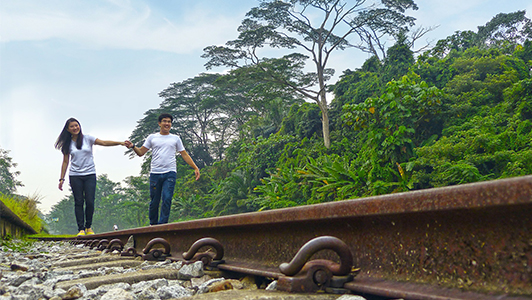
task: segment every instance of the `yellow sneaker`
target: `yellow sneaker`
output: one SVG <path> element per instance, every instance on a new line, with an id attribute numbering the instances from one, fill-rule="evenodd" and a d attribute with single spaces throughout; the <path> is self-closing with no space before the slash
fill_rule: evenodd
<path id="1" fill-rule="evenodd" d="M 80 230 L 78 234 L 76 235 L 78 236 L 82 236 L 86 234 L 84 230 Z"/>
<path id="2" fill-rule="evenodd" d="M 85 231 L 87 235 L 91 235 L 95 234 L 93 230 L 90 228 L 86 229 Z"/>

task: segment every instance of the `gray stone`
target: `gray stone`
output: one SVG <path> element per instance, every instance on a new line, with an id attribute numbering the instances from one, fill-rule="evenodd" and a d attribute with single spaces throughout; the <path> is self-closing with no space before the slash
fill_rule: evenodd
<path id="1" fill-rule="evenodd" d="M 10 284 L 17 287 L 21 285 L 21 284 L 27 280 L 32 279 L 34 275 L 30 273 L 25 273 L 21 274 L 17 277 L 15 277 L 13 282 Z"/>
<path id="2" fill-rule="evenodd" d="M 98 290 L 102 292 L 101 294 L 104 294 L 109 291 L 113 289 L 122 289 L 127 291 L 131 290 L 131 286 L 129 283 L 121 282 L 120 283 L 104 285 L 98 287 L 96 290 Z"/>
<path id="3" fill-rule="evenodd" d="M 148 281 L 140 282 L 132 285 L 131 288 L 134 291 L 138 291 L 150 288 L 152 288 L 156 290 L 162 287 L 167 286 L 168 286 L 168 280 L 163 278 L 159 279 L 157 279 Z"/>
<path id="4" fill-rule="evenodd" d="M 54 289 L 50 286 L 48 286 L 42 285 L 45 286 L 44 295 L 47 298 L 51 298 L 58 297 L 62 298 L 66 293 L 66 291 L 65 290 L 60 288 Z"/>
<path id="5" fill-rule="evenodd" d="M 181 298 L 193 295 L 192 291 L 188 290 L 185 288 L 179 285 L 174 285 L 172 286 L 165 286 L 158 289 L 157 292 L 161 300 L 165 300 L 175 298 Z"/>
<path id="6" fill-rule="evenodd" d="M 203 264 L 201 261 L 197 261 L 196 263 L 184 265 L 179 271 L 179 279 L 185 280 L 189 280 L 194 277 L 198 278 L 203 276 L 204 275 L 203 268 Z"/>
<path id="7" fill-rule="evenodd" d="M 43 297 L 44 295 L 44 289 L 42 286 L 32 285 L 22 285 L 17 288 L 17 289 L 15 293 L 12 294 L 17 295 L 26 295 L 28 296 L 32 299 L 38 299 Z"/>
<path id="8" fill-rule="evenodd" d="M 39 278 L 35 277 L 33 277 L 29 279 L 23 282 L 23 283 L 19 285 L 20 287 L 25 286 L 32 286 L 37 285 L 42 283 L 42 282 Z"/>
<path id="9" fill-rule="evenodd" d="M 356 295 L 343 295 L 336 300 L 367 300 L 364 297 Z"/>
<path id="10" fill-rule="evenodd" d="M 207 275 L 205 275 L 199 278 L 191 278 L 189 282 L 190 282 L 190 286 L 199 287 L 199 286 L 207 281 L 212 279 L 211 276 Z"/>
<path id="11" fill-rule="evenodd" d="M 265 291 L 266 290 L 269 291 L 273 291 L 277 290 L 277 280 L 276 280 L 272 282 L 266 287 Z"/>
<path id="12" fill-rule="evenodd" d="M 126 250 L 133 247 L 134 248 L 135 246 L 135 242 L 134 237 L 132 234 L 128 239 L 128 240 L 124 246 L 124 250 Z"/>
<path id="13" fill-rule="evenodd" d="M 64 300 L 68 300 L 81 298 L 83 295 L 87 293 L 87 289 L 86 289 L 85 285 L 81 284 L 77 284 L 69 289 L 65 294 L 63 297 Z"/>
<path id="14" fill-rule="evenodd" d="M 115 288 L 110 290 L 101 297 L 100 300 L 135 300 L 134 296 L 129 292 L 123 289 L 119 288 Z"/>
<path id="15" fill-rule="evenodd" d="M 158 294 L 157 295 L 157 290 L 153 288 L 147 288 L 143 290 L 142 290 L 138 293 L 135 294 L 137 299 L 138 300 L 160 300 L 160 298 Z"/>

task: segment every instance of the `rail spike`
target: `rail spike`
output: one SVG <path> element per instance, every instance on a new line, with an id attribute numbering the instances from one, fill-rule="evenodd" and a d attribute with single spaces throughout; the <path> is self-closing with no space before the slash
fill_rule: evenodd
<path id="1" fill-rule="evenodd" d="M 146 246 L 143 250 L 143 254 L 142 256 L 143 260 L 158 261 L 162 261 L 166 260 L 167 257 L 171 256 L 170 253 L 171 248 L 169 242 L 163 238 L 155 238 L 151 240 L 150 240 Z M 158 243 L 164 247 L 164 252 L 163 252 L 159 249 L 153 249 L 152 251 L 153 246 L 157 245 Z"/>
<path id="2" fill-rule="evenodd" d="M 124 247 L 124 244 L 120 239 L 116 238 L 117 239 L 112 239 L 109 243 L 106 250 L 110 251 L 108 252 L 118 251 L 122 251 Z"/>
<path id="3" fill-rule="evenodd" d="M 224 255 L 224 250 L 223 246 L 217 239 L 209 237 L 205 237 L 198 240 L 190 247 L 189 251 L 182 253 L 183 258 L 188 262 L 203 261 L 204 267 L 208 266 L 215 267 L 220 264 L 226 262 L 222 259 Z M 214 255 L 208 251 L 201 253 L 197 253 L 200 248 L 205 246 L 210 246 L 216 250 L 216 254 Z"/>
<path id="4" fill-rule="evenodd" d="M 136 257 L 141 255 L 137 254 L 136 249 L 133 247 L 129 247 L 128 249 L 124 250 L 120 253 L 120 256 L 128 256 Z"/>
<path id="5" fill-rule="evenodd" d="M 93 240 L 92 240 L 89 245 L 89 248 L 92 249 L 96 247 L 97 247 L 98 243 L 99 245 L 99 240 L 97 239 Z"/>
<path id="6" fill-rule="evenodd" d="M 109 244 L 109 240 L 107 239 L 103 239 L 101 240 L 100 240 L 96 247 L 96 250 L 101 251 L 105 250 L 106 249 L 108 244 Z"/>
<path id="7" fill-rule="evenodd" d="M 342 293 L 344 283 L 352 281 L 353 277 L 350 273 L 353 265 L 353 257 L 351 252 L 347 245 L 341 240 L 332 236 L 321 236 L 311 240 L 301 247 L 297 253 L 289 263 L 283 263 L 279 266 L 280 272 L 287 276 L 280 277 L 278 283 L 278 289 L 290 292 L 314 292 L 323 289 L 335 293 Z M 336 252 L 340 259 L 340 264 L 329 260 L 319 259 L 307 262 L 315 253 L 322 250 L 332 250 Z"/>

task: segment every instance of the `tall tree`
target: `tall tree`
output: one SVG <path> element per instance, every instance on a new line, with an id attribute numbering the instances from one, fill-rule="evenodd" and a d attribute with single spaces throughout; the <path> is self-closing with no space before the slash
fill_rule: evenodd
<path id="1" fill-rule="evenodd" d="M 12 171 L 11 168 L 17 167 L 17 164 L 13 162 L 11 157 L 9 155 L 9 151 L 4 149 L 0 148 L 0 193 L 9 194 L 14 193 L 17 187 L 20 187 L 24 185 L 19 181 L 15 178 L 21 173 L 18 171 Z"/>
<path id="2" fill-rule="evenodd" d="M 66 196 L 60 201 L 53 206 L 50 211 L 45 218 L 51 234 L 73 234 L 77 233 L 77 228 L 75 216 L 74 211 L 74 198 L 71 193 L 68 197 Z"/>
<path id="3" fill-rule="evenodd" d="M 200 168 L 212 164 L 213 160 L 210 150 L 211 138 L 216 139 L 224 139 L 224 136 L 219 136 L 211 130 L 216 119 L 219 115 L 219 110 L 212 93 L 215 88 L 213 83 L 221 75 L 215 74 L 201 74 L 193 78 L 188 79 L 178 83 L 174 83 L 158 94 L 164 99 L 161 105 L 161 109 L 173 115 L 176 119 L 175 126 L 176 130 L 184 137 L 184 141 L 192 144 L 187 145 L 188 150 L 196 163 Z"/>
<path id="4" fill-rule="evenodd" d="M 225 46 L 210 46 L 204 49 L 205 53 L 202 57 L 210 59 L 206 64 L 207 69 L 217 66 L 227 66 L 235 68 L 245 65 L 257 65 L 264 74 L 262 79 L 280 83 L 313 101 L 319 106 L 322 117 L 322 126 L 324 145 L 329 149 L 330 143 L 328 106 L 326 93 L 328 80 L 335 71 L 326 67 L 334 50 L 343 50 L 353 45 L 348 41 L 348 37 L 354 34 L 363 26 L 372 24 L 375 28 L 386 25 L 387 30 L 402 30 L 413 24 L 413 19 L 403 15 L 406 9 L 418 9 L 413 0 L 400 0 L 372 1 L 358 0 L 353 3 L 337 0 L 270 0 L 261 2 L 260 6 L 250 9 L 238 30 L 240 33 L 238 39 L 227 42 Z M 298 52 L 283 56 L 281 60 L 272 60 L 278 63 L 296 63 L 301 64 L 310 57 L 314 65 L 314 71 L 297 77 L 297 81 L 275 71 L 275 68 L 267 68 L 261 63 L 273 61 L 259 57 L 259 49 L 265 46 L 289 50 L 299 48 L 310 56 L 303 55 Z M 387 24 L 378 24 L 386 19 Z"/>
<path id="5" fill-rule="evenodd" d="M 130 176 L 125 179 L 124 182 L 126 186 L 122 191 L 124 194 L 124 199 L 121 203 L 126 213 L 124 214 L 122 218 L 125 222 L 133 227 L 141 227 L 149 224 L 148 215 L 147 213 L 150 199 L 149 194 L 149 177 L 145 175 L 141 176 Z"/>
<path id="6" fill-rule="evenodd" d="M 292 90 L 288 89 L 282 84 L 276 82 L 261 80 L 264 76 L 263 70 L 275 70 L 276 74 L 284 76 L 288 80 L 302 74 L 300 64 L 281 60 L 270 60 L 262 62 L 259 66 L 248 66 L 232 70 L 218 79 L 215 83 L 218 88 L 216 98 L 222 112 L 228 117 L 228 121 L 233 122 L 232 130 L 238 131 L 238 137 L 242 139 L 251 132 L 253 138 L 259 135 L 265 136 L 278 131 L 284 118 L 292 105 L 296 103 L 301 104 L 305 101 Z"/>
<path id="7" fill-rule="evenodd" d="M 483 26 L 479 26 L 477 36 L 479 44 L 488 46 L 499 45 L 502 43 L 509 43 L 515 46 L 516 45 L 524 42 L 524 41 L 532 39 L 532 21 L 526 17 L 526 10 L 509 13 L 499 13 Z"/>

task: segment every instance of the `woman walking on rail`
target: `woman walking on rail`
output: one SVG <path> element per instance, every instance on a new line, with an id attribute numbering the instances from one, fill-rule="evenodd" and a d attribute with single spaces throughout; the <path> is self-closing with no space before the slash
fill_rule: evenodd
<path id="1" fill-rule="evenodd" d="M 92 150 L 92 145 L 110 146 L 125 145 L 125 142 L 111 141 L 104 141 L 89 135 L 83 135 L 80 123 L 74 118 L 70 118 L 66 122 L 55 144 L 55 148 L 59 150 L 63 153 L 63 160 L 61 168 L 61 175 L 59 181 L 59 189 L 63 191 L 63 184 L 65 180 L 66 171 L 70 161 L 72 162 L 69 170 L 69 180 L 75 203 L 75 214 L 79 233 L 76 235 L 95 234 L 91 227 L 94 210 L 94 205 L 96 185 L 96 174 Z"/>

